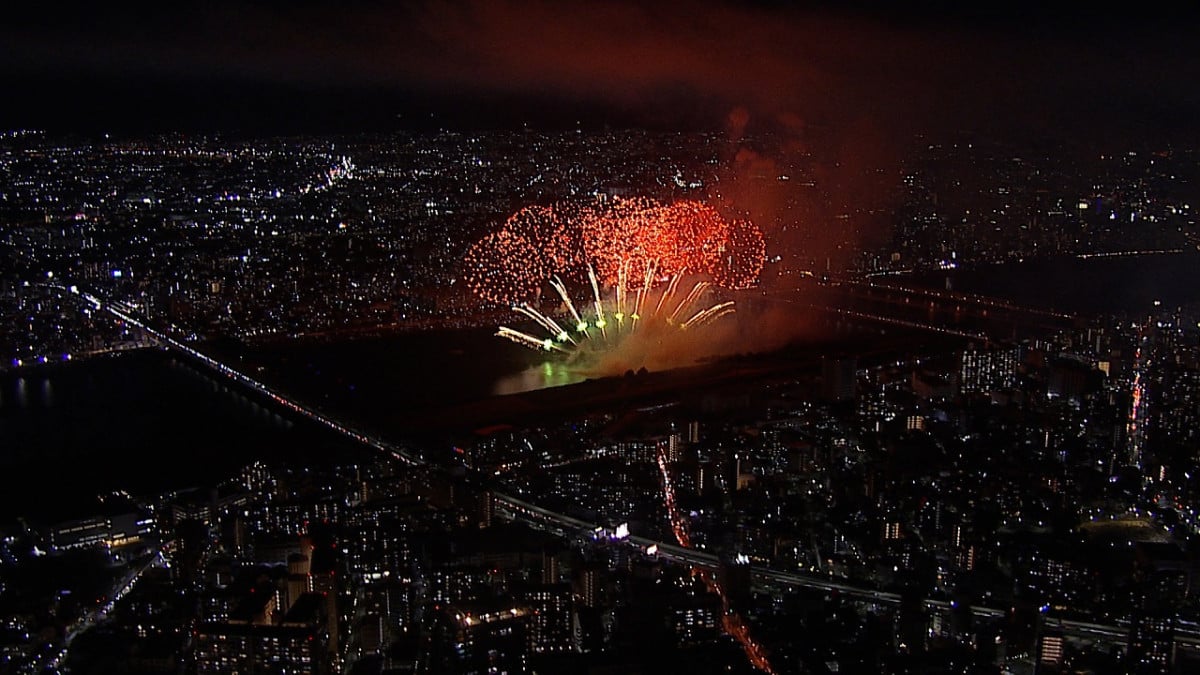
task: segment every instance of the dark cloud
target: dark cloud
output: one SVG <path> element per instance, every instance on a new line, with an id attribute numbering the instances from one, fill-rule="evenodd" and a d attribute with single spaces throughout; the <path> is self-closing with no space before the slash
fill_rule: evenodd
<path id="1" fill-rule="evenodd" d="M 106 6 L 57 15 L 26 9 L 0 30 L 0 67 L 14 92 L 58 96 L 37 88 L 37 82 L 66 78 L 147 82 L 147 87 L 260 85 L 305 91 L 335 89 L 379 92 L 381 100 L 439 98 L 456 103 L 473 97 L 538 108 L 545 100 L 618 112 L 628 120 L 669 123 L 672 116 L 720 129 L 733 109 L 747 110 L 752 126 L 872 125 L 901 132 L 953 128 L 1060 130 L 1077 128 L 1140 130 L 1187 125 L 1200 109 L 1190 84 L 1199 72 L 1185 23 L 1048 12 L 1031 4 L 984 6 L 948 14 L 927 10 L 882 10 L 869 4 L 807 9 L 763 3 L 747 7 L 726 3 L 532 2 L 480 0 L 408 4 L 328 3 L 181 4 L 146 13 Z"/>

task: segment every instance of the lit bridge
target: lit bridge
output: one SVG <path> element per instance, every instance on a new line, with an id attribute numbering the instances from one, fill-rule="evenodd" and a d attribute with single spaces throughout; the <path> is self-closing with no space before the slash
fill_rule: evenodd
<path id="1" fill-rule="evenodd" d="M 1019 305 L 1005 300 L 966 293 L 851 278 L 834 277 L 807 280 L 792 288 L 763 292 L 757 301 L 789 304 L 823 311 L 850 321 L 864 321 L 984 342 L 1012 340 L 1072 328 L 1078 317 L 1068 313 Z"/>
<path id="2" fill-rule="evenodd" d="M 384 453 L 397 460 L 410 465 L 424 463 L 421 458 L 407 449 L 337 420 L 310 406 L 286 396 L 272 387 L 226 364 L 211 357 L 165 333 L 150 326 L 119 304 L 103 302 L 91 294 L 81 293 L 81 297 L 97 310 L 106 312 L 129 325 L 136 327 L 154 339 L 161 345 L 195 360 L 234 382 L 268 398 L 277 404 L 357 442 Z"/>

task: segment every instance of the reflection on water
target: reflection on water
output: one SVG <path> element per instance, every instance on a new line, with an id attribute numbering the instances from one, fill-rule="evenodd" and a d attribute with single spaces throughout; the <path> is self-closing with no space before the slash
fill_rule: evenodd
<path id="1" fill-rule="evenodd" d="M 16 396 L 18 405 L 20 408 L 24 408 L 28 406 L 28 392 L 26 380 L 23 376 L 17 379 L 16 392 Z"/>
<path id="2" fill-rule="evenodd" d="M 918 285 L 992 296 L 1035 307 L 1045 307 L 1083 314 L 1145 311 L 1158 301 L 1169 307 L 1200 302 L 1200 253 L 1190 251 L 1182 253 L 1138 255 L 1104 258 L 1057 257 L 958 269 L 950 272 L 922 273 L 909 278 Z"/>
<path id="3" fill-rule="evenodd" d="M 38 377 L 28 378 L 20 376 L 14 380 L 0 381 L 0 404 L 0 408 L 4 408 L 6 403 L 11 404 L 20 409 L 35 407 L 44 407 L 49 408 L 55 405 L 53 385 L 49 377 Z"/>
<path id="4" fill-rule="evenodd" d="M 531 366 L 521 371 L 496 378 L 491 391 L 495 395 L 505 395 L 525 392 L 552 387 L 562 386 L 581 382 L 587 379 L 585 375 L 568 367 L 564 364 L 546 361 L 538 365 Z"/>

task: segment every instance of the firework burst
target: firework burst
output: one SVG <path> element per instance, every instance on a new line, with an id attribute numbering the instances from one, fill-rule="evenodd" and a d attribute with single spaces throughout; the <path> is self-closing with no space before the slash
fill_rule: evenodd
<path id="1" fill-rule="evenodd" d="M 665 326 L 681 331 L 700 328 L 734 311 L 733 303 L 707 300 L 717 288 L 738 289 L 756 284 L 766 252 L 761 231 L 747 220 L 726 221 L 714 208 L 697 201 L 687 200 L 666 204 L 647 198 L 610 197 L 589 202 L 526 207 L 511 215 L 501 228 L 472 245 L 463 259 L 463 278 L 474 293 L 488 302 L 510 305 L 518 314 L 538 325 L 537 335 L 504 326 L 497 335 L 534 349 L 570 353 L 606 349 L 640 327 Z M 554 290 L 560 303 L 557 312 L 544 312 L 535 306 L 546 284 Z M 677 293 L 684 277 L 702 277 L 711 281 L 695 282 L 681 298 Z M 570 289 L 584 289 L 576 298 Z"/>
<path id="2" fill-rule="evenodd" d="M 678 292 L 681 276 L 673 276 L 667 283 L 653 290 L 640 289 L 633 297 L 620 293 L 620 285 L 613 286 L 607 295 L 601 290 L 595 272 L 589 268 L 591 296 L 585 301 L 576 303 L 560 279 L 551 282 L 561 301 L 562 317 L 556 318 L 526 303 L 512 305 L 512 310 L 538 325 L 541 335 L 522 331 L 506 326 L 499 327 L 496 335 L 532 349 L 579 355 L 610 349 L 634 331 L 663 330 L 687 331 L 701 328 L 735 311 L 734 302 L 727 301 L 710 304 L 705 301 L 713 285 L 704 281 L 695 282 L 687 293 L 680 297 Z"/>

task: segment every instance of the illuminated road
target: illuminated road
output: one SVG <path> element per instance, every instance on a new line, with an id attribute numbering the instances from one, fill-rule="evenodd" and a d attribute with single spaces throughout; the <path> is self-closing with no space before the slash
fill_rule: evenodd
<path id="1" fill-rule="evenodd" d="M 741 644 L 747 658 L 752 665 L 769 675 L 775 675 L 776 671 L 772 667 L 762 644 L 756 641 L 751 633 L 750 628 L 739 612 L 732 608 L 726 589 L 722 587 L 718 575 L 709 569 L 693 566 L 692 573 L 699 578 L 708 590 L 720 598 L 722 609 L 722 626 L 725 632 Z M 656 462 L 660 472 L 665 504 L 676 539 L 680 546 L 690 548 L 691 544 L 686 521 L 678 509 L 665 446 L 659 445 Z"/>
<path id="2" fill-rule="evenodd" d="M 1147 419 L 1147 400 L 1145 394 L 1146 379 L 1143 374 L 1150 368 L 1152 340 L 1152 319 L 1148 319 L 1139 330 L 1139 342 L 1134 355 L 1130 410 L 1126 427 L 1127 441 L 1127 462 L 1140 470 L 1144 468 L 1142 454 L 1144 443 Z"/>
<path id="3" fill-rule="evenodd" d="M 302 403 L 292 400 L 268 386 L 162 332 L 148 326 L 122 306 L 104 303 L 90 294 L 80 294 L 94 309 L 106 311 L 115 317 L 142 330 L 168 348 L 197 360 L 221 375 L 268 397 L 285 408 L 307 417 L 340 434 L 410 465 L 426 463 L 416 453 L 340 422 Z M 818 576 L 759 567 L 754 567 L 751 574 L 758 583 L 769 587 L 798 588 L 825 592 L 868 603 L 898 605 L 901 600 L 900 594 L 873 589 Z M 546 509 L 508 494 L 493 492 L 493 499 L 498 511 L 533 526 L 565 536 L 600 531 L 600 525 Z M 627 541 L 643 550 L 656 548 L 656 555 L 662 559 L 715 572 L 720 564 L 716 554 L 639 536 L 630 536 Z M 1124 643 L 1129 633 L 1125 627 L 1045 616 L 1043 626 L 1056 629 L 1075 637 Z M 1200 628 L 1186 628 L 1176 634 L 1176 642 L 1200 647 Z M 969 609 L 976 617 L 1002 619 L 1009 614 L 1006 610 L 973 605 Z M 940 600 L 926 599 L 925 608 L 945 611 L 954 607 L 953 603 Z"/>
<path id="4" fill-rule="evenodd" d="M 163 553 L 172 543 L 163 544 L 145 563 L 131 569 L 114 585 L 112 593 L 101 606 L 86 611 L 72 624 L 68 626 L 61 646 L 57 652 L 43 655 L 43 663 L 35 662 L 30 672 L 57 671 L 67 660 L 71 646 L 76 637 L 82 634 L 105 619 L 119 601 L 128 594 L 147 571 L 154 568 L 166 566 L 167 562 Z"/>

